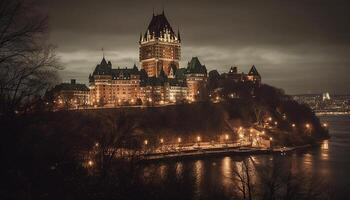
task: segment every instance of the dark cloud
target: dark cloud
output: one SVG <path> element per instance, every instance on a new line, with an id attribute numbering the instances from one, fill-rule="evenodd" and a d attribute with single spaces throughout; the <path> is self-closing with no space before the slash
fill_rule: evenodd
<path id="1" fill-rule="evenodd" d="M 42 6 L 49 11 L 51 32 L 50 41 L 58 46 L 58 53 L 66 67 L 62 74 L 63 81 L 75 77 L 82 82 L 87 82 L 87 77 L 101 58 L 101 48 L 105 48 L 107 58 L 111 60 L 114 66 L 131 66 L 138 61 L 138 41 L 140 32 L 145 31 L 152 15 L 153 8 L 160 13 L 163 6 L 166 14 L 175 31 L 180 27 L 182 40 L 182 64 L 183 68 L 192 56 L 198 56 L 209 69 L 217 68 L 221 72 L 226 71 L 230 65 L 238 65 L 241 70 L 246 72 L 252 64 L 256 65 L 263 77 L 264 82 L 283 88 L 289 93 L 307 93 L 327 91 L 334 93 L 349 93 L 350 79 L 346 77 L 350 72 L 350 27 L 348 23 L 350 15 L 347 9 L 349 5 L 348 1 L 311 0 L 307 1 L 275 1 L 247 0 L 243 1 L 225 0 L 218 1 L 206 0 L 187 1 L 150 0 L 146 1 L 86 0 L 42 0 Z"/>

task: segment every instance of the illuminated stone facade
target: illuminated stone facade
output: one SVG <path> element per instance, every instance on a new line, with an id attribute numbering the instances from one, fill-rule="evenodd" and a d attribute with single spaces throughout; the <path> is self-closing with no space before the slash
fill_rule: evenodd
<path id="1" fill-rule="evenodd" d="M 57 110 L 60 109 L 72 109 L 83 108 L 89 105 L 90 104 L 89 99 L 89 89 L 85 84 L 81 84 L 77 83 L 75 79 L 72 79 L 70 83 L 62 83 L 56 86 L 45 94 L 45 98 L 47 102 L 51 102 L 53 107 L 53 109 Z"/>
<path id="2" fill-rule="evenodd" d="M 190 62 L 189 62 L 185 73 L 187 86 L 188 88 L 188 99 L 191 101 L 197 101 L 204 100 L 208 94 L 206 86 L 207 82 L 207 70 L 205 66 L 201 64 L 198 58 L 197 57 L 193 57 Z"/>
<path id="3" fill-rule="evenodd" d="M 180 33 L 175 34 L 164 13 L 157 15 L 153 15 L 151 21 L 145 33 L 141 33 L 139 42 L 140 46 L 139 51 L 141 71 L 135 66 L 132 68 L 119 68 L 113 69 L 111 62 L 107 62 L 104 57 L 99 65 L 97 65 L 94 71 L 89 77 L 90 96 L 89 101 L 93 106 L 113 107 L 123 105 L 146 105 L 169 104 L 181 102 L 192 102 L 206 100 L 209 95 L 207 87 L 208 76 L 206 66 L 202 65 L 197 57 L 193 57 L 186 68 L 179 68 L 181 45 Z M 234 80 L 236 82 L 252 81 L 260 83 L 261 78 L 254 65 L 248 74 L 238 73 L 236 68 L 231 68 L 228 74 L 223 74 L 223 77 Z"/>
<path id="4" fill-rule="evenodd" d="M 181 57 L 181 44 L 180 33 L 175 34 L 166 17 L 164 13 L 157 15 L 153 15 L 151 21 L 145 33 L 140 35 L 139 46 L 139 59 L 141 64 L 141 68 L 145 70 L 149 77 L 158 76 L 162 69 L 167 76 L 170 73 L 171 67 L 179 68 L 179 61 Z"/>
<path id="5" fill-rule="evenodd" d="M 91 104 L 95 106 L 106 106 L 131 105 L 139 103 L 140 95 L 140 76 L 138 68 L 135 66 L 132 68 L 119 68 L 113 69 L 111 62 L 106 62 L 105 58 L 103 58 L 100 64 L 97 65 L 92 75 L 89 76 L 90 100 Z"/>

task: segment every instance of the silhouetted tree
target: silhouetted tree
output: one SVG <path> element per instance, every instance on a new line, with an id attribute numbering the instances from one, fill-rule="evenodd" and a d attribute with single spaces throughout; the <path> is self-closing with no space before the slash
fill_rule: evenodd
<path id="1" fill-rule="evenodd" d="M 0 106 L 0 113 L 3 115 L 11 115 L 17 111 L 26 111 L 34 102 L 34 96 L 42 96 L 46 89 L 54 84 L 57 79 L 56 72 L 59 67 L 53 46 L 45 43 L 45 35 L 47 31 L 47 18 L 46 16 L 34 11 L 33 5 L 20 0 L 2 0 L 0 3 Z"/>

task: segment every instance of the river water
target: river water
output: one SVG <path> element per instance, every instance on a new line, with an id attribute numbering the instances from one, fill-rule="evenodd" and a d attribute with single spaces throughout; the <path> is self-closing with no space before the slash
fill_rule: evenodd
<path id="1" fill-rule="evenodd" d="M 238 156 L 222 156 L 222 157 L 198 159 L 193 159 L 177 161 L 170 161 L 144 164 L 140 170 L 140 178 L 145 190 L 143 199 L 232 199 L 235 186 L 233 175 L 233 169 L 245 158 Z M 329 124 L 331 139 L 324 142 L 319 148 L 315 148 L 294 152 L 287 155 L 277 155 L 286 161 L 291 161 L 295 169 L 305 172 L 309 177 L 318 177 L 331 191 L 332 195 L 332 199 L 350 199 L 350 116 L 322 116 L 321 121 Z M 256 163 L 262 162 L 273 159 L 271 155 L 257 155 L 252 157 Z"/>

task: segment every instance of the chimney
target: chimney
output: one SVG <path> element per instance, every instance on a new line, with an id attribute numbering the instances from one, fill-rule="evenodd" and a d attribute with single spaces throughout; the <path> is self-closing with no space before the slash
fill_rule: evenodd
<path id="1" fill-rule="evenodd" d="M 76 79 L 71 79 L 71 84 L 76 84 Z"/>

